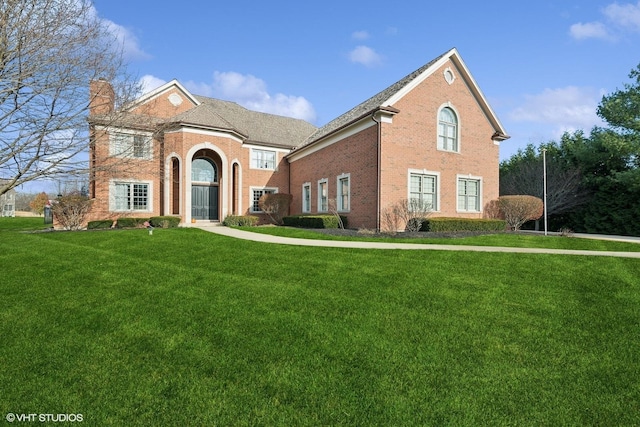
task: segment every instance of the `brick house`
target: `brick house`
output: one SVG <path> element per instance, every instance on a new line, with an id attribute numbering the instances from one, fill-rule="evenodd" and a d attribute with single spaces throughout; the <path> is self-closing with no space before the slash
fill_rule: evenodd
<path id="1" fill-rule="evenodd" d="M 15 217 L 16 190 L 12 188 L 5 193 L 0 196 L 0 217 Z M 5 183 L 9 180 L 0 179 L 0 185 Z"/>
<path id="2" fill-rule="evenodd" d="M 108 119 L 114 114 L 113 91 L 108 81 L 91 82 L 91 111 L 89 120 L 92 141 L 90 194 L 94 199 L 91 219 L 164 215 L 180 215 L 184 224 L 194 221 L 221 221 L 228 215 L 261 214 L 257 202 L 264 192 L 280 192 L 293 194 L 290 214 L 327 212 L 334 209 L 348 218 L 350 227 L 381 229 L 381 211 L 401 200 L 418 200 L 430 204 L 435 216 L 482 218 L 486 205 L 499 196 L 499 142 L 509 138 L 456 49 L 452 49 L 321 128 L 301 120 L 252 111 L 230 102 L 194 95 L 175 80 L 143 96 L 127 108 L 115 127 Z"/>

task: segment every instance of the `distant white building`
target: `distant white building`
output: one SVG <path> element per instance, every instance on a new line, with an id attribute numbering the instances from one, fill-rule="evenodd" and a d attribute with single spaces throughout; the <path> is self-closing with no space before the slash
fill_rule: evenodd
<path id="1" fill-rule="evenodd" d="M 15 217 L 15 207 L 16 193 L 14 189 L 10 189 L 6 194 L 0 195 L 0 216 L 5 217 Z"/>

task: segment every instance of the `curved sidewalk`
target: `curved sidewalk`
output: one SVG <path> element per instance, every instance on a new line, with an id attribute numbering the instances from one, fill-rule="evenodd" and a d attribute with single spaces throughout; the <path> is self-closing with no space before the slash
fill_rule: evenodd
<path id="1" fill-rule="evenodd" d="M 356 241 L 318 240 L 283 237 L 245 231 L 218 225 L 197 225 L 193 227 L 221 235 L 240 239 L 266 243 L 305 246 L 366 249 L 430 250 L 453 251 L 499 252 L 504 253 L 549 254 L 567 255 L 619 257 L 640 259 L 640 252 L 618 252 L 578 250 L 571 250 L 536 248 L 499 247 L 485 246 L 450 245 L 430 244 L 392 243 Z"/>

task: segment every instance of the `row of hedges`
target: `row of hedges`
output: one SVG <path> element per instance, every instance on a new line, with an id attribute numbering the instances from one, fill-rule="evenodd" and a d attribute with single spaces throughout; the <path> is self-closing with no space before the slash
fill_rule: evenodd
<path id="1" fill-rule="evenodd" d="M 90 221 L 87 226 L 88 229 L 101 229 L 116 228 L 120 229 L 125 228 L 140 228 L 144 227 L 145 222 L 149 222 L 154 228 L 173 228 L 178 227 L 181 219 L 180 217 L 172 216 L 155 216 L 157 217 L 145 218 L 129 218 L 125 217 L 114 220 L 104 220 Z"/>
<path id="2" fill-rule="evenodd" d="M 288 216 L 283 218 L 283 224 L 286 226 L 305 228 L 339 228 L 340 226 L 338 217 L 334 215 L 297 215 L 293 216 Z M 344 228 L 347 228 L 347 217 L 343 216 L 340 216 Z"/>
<path id="3" fill-rule="evenodd" d="M 472 231 L 505 231 L 506 227 L 506 223 L 504 220 L 492 219 L 477 219 L 455 218 L 449 218 L 441 217 L 439 218 L 428 218 L 424 219 L 420 231 L 431 232 L 449 232 Z"/>
<path id="4" fill-rule="evenodd" d="M 228 215 L 224 220 L 222 225 L 230 227 L 235 226 L 256 226 L 260 218 L 256 216 L 246 215 L 242 216 L 236 215 Z"/>

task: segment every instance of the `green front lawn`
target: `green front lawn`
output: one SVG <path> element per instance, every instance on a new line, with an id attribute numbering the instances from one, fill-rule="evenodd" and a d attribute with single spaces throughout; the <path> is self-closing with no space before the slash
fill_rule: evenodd
<path id="1" fill-rule="evenodd" d="M 0 219 L 0 232 L 7 231 L 26 231 L 41 230 L 51 228 L 51 224 L 44 224 L 44 217 L 13 217 L 9 218 L 5 217 Z"/>
<path id="2" fill-rule="evenodd" d="M 43 233 L 27 234 L 4 230 L 0 220 L 0 266 L 2 270 L 0 320 L 0 413 L 81 413 L 86 425 L 469 425 L 640 425 L 640 260 L 622 258 L 456 252 L 359 250 L 271 245 L 226 238 L 195 229 L 156 229 L 151 237 L 145 230 Z"/>

